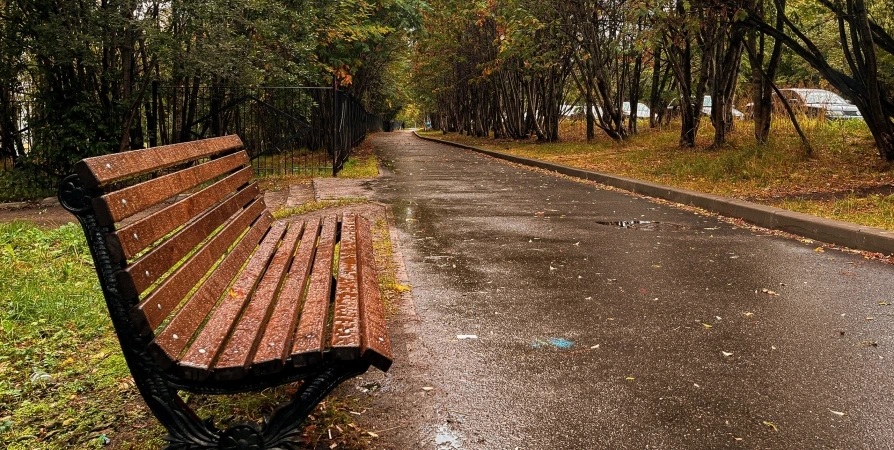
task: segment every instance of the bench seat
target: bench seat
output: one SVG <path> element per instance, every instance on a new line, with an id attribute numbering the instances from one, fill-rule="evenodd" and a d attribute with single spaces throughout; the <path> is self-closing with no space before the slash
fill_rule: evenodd
<path id="1" fill-rule="evenodd" d="M 194 422 L 184 429 L 179 411 L 187 407 L 175 397 L 178 390 L 208 393 L 230 393 L 256 390 L 302 379 L 307 380 L 301 394 L 312 405 L 289 406 L 308 413 L 336 384 L 373 366 L 387 372 L 392 357 L 375 267 L 371 227 L 368 219 L 353 215 L 275 221 L 266 206 L 238 137 L 232 136 L 84 159 L 75 166 L 77 174 L 65 180 L 60 190 L 61 204 L 78 217 L 85 230 L 112 320 L 134 378 L 149 406 L 169 430 L 171 443 L 195 438 Z M 283 434 L 250 426 L 257 434 L 277 443 Z M 227 434 L 203 424 L 212 441 Z M 272 420 L 281 427 L 298 425 Z M 306 418 L 305 413 L 282 416 Z"/>

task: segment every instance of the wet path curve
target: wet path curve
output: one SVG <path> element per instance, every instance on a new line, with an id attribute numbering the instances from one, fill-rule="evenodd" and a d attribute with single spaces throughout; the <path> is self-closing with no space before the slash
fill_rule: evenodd
<path id="1" fill-rule="evenodd" d="M 419 140 L 408 133 L 380 133 L 372 138 L 386 173 L 373 183 L 376 199 L 391 206 L 415 300 L 397 319 L 397 360 L 379 394 L 381 423 L 395 427 L 375 442 L 381 447 L 441 449 L 738 448 L 892 448 L 894 444 L 894 305 L 894 267 L 835 250 L 817 251 L 818 244 L 772 236 L 626 194 L 516 167 L 467 151 Z M 609 223 L 632 220 L 659 222 L 624 228 Z"/>

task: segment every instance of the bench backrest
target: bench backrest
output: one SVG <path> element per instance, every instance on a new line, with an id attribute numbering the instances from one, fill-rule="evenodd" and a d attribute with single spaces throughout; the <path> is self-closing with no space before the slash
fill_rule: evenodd
<path id="1" fill-rule="evenodd" d="M 152 334 L 229 249 L 244 258 L 228 258 L 228 264 L 216 268 L 222 278 L 229 274 L 232 278 L 270 227 L 272 217 L 266 208 L 256 183 L 251 183 L 252 169 L 248 167 L 249 159 L 237 135 L 120 153 L 85 159 L 76 165 L 76 171 L 88 189 L 101 189 L 106 193 L 93 199 L 93 206 L 98 224 L 115 229 L 104 237 L 112 261 L 124 267 L 116 273 L 119 294 L 124 301 L 134 305 L 130 315 L 142 335 Z M 208 296 L 221 296 L 228 283 L 205 283 Z"/>
<path id="2" fill-rule="evenodd" d="M 77 175 L 92 196 L 92 216 L 112 268 L 102 271 L 115 287 L 115 295 L 105 294 L 118 332 L 142 337 L 141 342 L 163 370 L 175 365 L 178 375 L 193 380 L 202 380 L 212 375 L 223 381 L 244 377 L 249 369 L 260 375 L 276 373 L 289 363 L 297 368 L 317 363 L 328 349 L 334 359 L 363 359 L 385 371 L 391 365 L 391 354 L 377 282 L 369 222 L 355 215 L 274 223 L 256 183 L 252 183 L 248 157 L 236 135 L 84 159 L 76 165 Z M 93 254 L 99 268 L 104 257 Z"/>

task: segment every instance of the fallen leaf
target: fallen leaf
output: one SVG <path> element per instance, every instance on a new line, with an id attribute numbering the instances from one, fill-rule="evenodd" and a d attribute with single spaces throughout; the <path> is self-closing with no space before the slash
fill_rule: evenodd
<path id="1" fill-rule="evenodd" d="M 764 420 L 766 421 L 761 422 L 765 425 L 771 428 L 775 431 L 778 431 L 778 427 L 772 422 L 768 421 Z"/>
<path id="2" fill-rule="evenodd" d="M 879 306 L 890 306 L 890 304 L 889 302 L 881 301 L 882 302 L 878 302 Z"/>
<path id="3" fill-rule="evenodd" d="M 366 432 L 366 433 L 373 438 L 378 438 L 379 436 L 379 435 L 373 432 L 369 431 Z"/>
<path id="4" fill-rule="evenodd" d="M 633 377 L 626 377 L 626 381 L 632 381 L 636 379 Z"/>
<path id="5" fill-rule="evenodd" d="M 399 284 L 395 284 L 394 287 L 395 290 L 399 292 L 406 292 L 410 290 L 410 287 L 406 285 Z"/>
<path id="6" fill-rule="evenodd" d="M 713 326 L 709 324 L 705 323 L 702 323 L 703 327 L 705 327 L 707 329 L 713 328 Z"/>
<path id="7" fill-rule="evenodd" d="M 818 247 L 814 249 L 815 252 L 822 253 L 824 252 L 824 249 L 822 247 Z"/>

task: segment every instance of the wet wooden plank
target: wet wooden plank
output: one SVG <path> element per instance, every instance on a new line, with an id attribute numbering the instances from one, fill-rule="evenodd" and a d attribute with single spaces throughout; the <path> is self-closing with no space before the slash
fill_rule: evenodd
<path id="1" fill-rule="evenodd" d="M 148 348 L 160 365 L 165 368 L 176 362 L 190 340 L 224 293 L 268 230 L 273 218 L 266 211 L 236 246 L 175 315 L 164 329 L 158 334 Z"/>
<path id="2" fill-rule="evenodd" d="M 130 259 L 156 241 L 209 208 L 250 181 L 253 173 L 252 169 L 248 167 L 188 197 L 118 230 L 106 237 L 107 243 L 114 262 L 122 262 Z M 247 187 L 258 192 L 258 188 L 255 184 Z"/>
<path id="3" fill-rule="evenodd" d="M 304 227 L 303 222 L 289 224 L 289 228 L 246 307 L 220 355 L 213 368 L 213 376 L 220 380 L 233 380 L 242 378 L 247 372 L 260 340 L 261 331 L 267 327 L 275 297 L 279 292 L 295 251 L 296 245 Z"/>
<path id="4" fill-rule="evenodd" d="M 393 360 L 390 339 L 386 326 L 384 309 L 380 292 L 372 239 L 371 224 L 364 218 L 358 216 L 357 235 L 357 245 L 359 276 L 360 316 L 362 340 L 361 353 L 363 359 L 383 371 L 387 371 L 390 367 Z"/>
<path id="5" fill-rule="evenodd" d="M 123 273 L 118 274 L 119 283 L 122 287 L 122 295 L 129 294 L 140 294 L 157 280 L 173 266 L 216 230 L 223 223 L 257 196 L 257 189 L 247 189 L 240 192 L 203 215 L 195 221 L 124 269 Z M 264 208 L 264 204 L 257 204 L 253 206 L 259 210 Z M 127 292 L 130 288 L 134 288 L 134 292 Z"/>
<path id="6" fill-rule="evenodd" d="M 361 338 L 360 329 L 360 314 L 356 238 L 356 216 L 346 215 L 342 220 L 339 252 L 337 277 L 330 345 L 333 357 L 343 360 L 354 360 L 360 357 Z"/>
<path id="7" fill-rule="evenodd" d="M 93 200 L 93 204 L 98 224 L 108 226 L 158 204 L 176 195 L 233 170 L 246 165 L 249 161 L 247 154 L 243 151 L 188 168 L 104 195 Z"/>
<path id="8" fill-rule="evenodd" d="M 251 296 L 270 261 L 287 225 L 281 221 L 272 226 L 262 242 L 232 285 L 186 352 L 177 367 L 184 378 L 195 380 L 203 380 L 210 376 L 211 368 L 231 333 L 250 296 Z"/>
<path id="9" fill-rule="evenodd" d="M 103 185 L 130 178 L 187 162 L 235 150 L 242 148 L 242 143 L 237 135 L 221 137 L 119 153 L 84 159 L 76 164 L 75 170 L 87 187 L 91 189 Z"/>
<path id="10" fill-rule="evenodd" d="M 334 215 L 324 219 L 321 233 L 311 273 L 311 277 L 307 295 L 293 340 L 291 352 L 292 363 L 298 367 L 314 364 L 322 360 L 322 355 L 326 341 L 326 331 L 332 282 L 332 268 L 336 235 L 337 219 Z"/>
<path id="11" fill-rule="evenodd" d="M 298 321 L 298 314 L 304 300 L 306 289 L 320 231 L 320 219 L 311 219 L 304 225 L 304 229 L 298 249 L 280 294 L 253 359 L 252 372 L 258 375 L 263 375 L 278 372 L 282 369 L 292 347 L 292 337 Z"/>
<path id="12" fill-rule="evenodd" d="M 257 218 L 263 214 L 270 215 L 265 211 L 263 200 L 258 199 L 239 213 L 216 235 L 169 277 L 154 291 L 131 311 L 131 317 L 144 333 L 152 333 L 185 297 L 214 264 Z M 123 272 L 123 276 L 119 278 L 119 286 L 124 286 L 132 282 L 130 275 Z M 261 225 L 268 227 L 270 222 L 269 217 Z M 136 292 L 136 287 L 130 286 L 126 289 Z"/>

